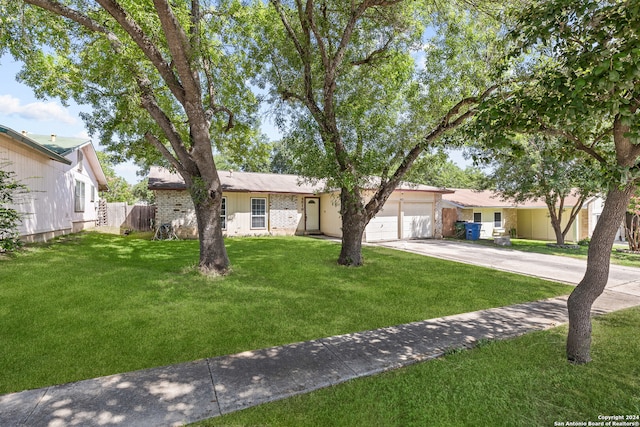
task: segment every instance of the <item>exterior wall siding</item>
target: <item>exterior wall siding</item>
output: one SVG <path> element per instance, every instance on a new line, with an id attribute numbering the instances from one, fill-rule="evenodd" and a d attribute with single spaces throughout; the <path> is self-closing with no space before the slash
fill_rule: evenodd
<path id="1" fill-rule="evenodd" d="M 342 237 L 342 225 L 341 220 L 339 194 L 337 193 L 325 193 L 320 196 L 320 204 L 321 208 L 320 221 L 320 226 L 321 230 L 325 235 L 338 238 Z"/>
<path id="2" fill-rule="evenodd" d="M 590 236 L 589 231 L 589 213 L 587 209 L 582 209 L 579 215 L 579 217 L 575 220 L 580 222 L 579 233 L 579 241 L 587 238 Z"/>
<path id="3" fill-rule="evenodd" d="M 77 165 L 77 149 L 66 156 L 73 164 L 68 165 L 52 160 L 40 153 L 20 145 L 4 135 L 0 135 L 0 163 L 6 163 L 5 168 L 16 173 L 16 178 L 28 188 L 28 192 L 19 196 L 15 201 L 14 208 L 24 216 L 18 230 L 24 241 L 45 241 L 56 236 L 95 227 L 97 218 L 97 211 L 99 200 L 96 179 L 85 155 L 81 169 Z M 75 180 L 85 183 L 84 212 L 75 212 L 74 207 Z"/>
<path id="4" fill-rule="evenodd" d="M 556 240 L 555 233 L 551 225 L 548 211 L 545 209 L 522 209 L 518 211 L 518 237 L 528 239 L 554 241 Z M 578 216 L 567 233 L 565 240 L 576 242 L 579 240 L 580 217 L 582 214 Z M 563 213 L 562 227 L 566 227 L 570 213 L 570 209 L 565 209 Z"/>
<path id="5" fill-rule="evenodd" d="M 491 238 L 496 228 L 504 229 L 506 233 L 508 230 L 505 226 L 505 220 L 506 216 L 507 216 L 502 208 L 473 208 L 471 216 L 467 221 L 474 222 L 473 214 L 481 213 L 481 224 L 482 222 L 480 237 L 483 238 Z M 496 227 L 494 223 L 494 213 L 501 213 L 501 227 Z"/>

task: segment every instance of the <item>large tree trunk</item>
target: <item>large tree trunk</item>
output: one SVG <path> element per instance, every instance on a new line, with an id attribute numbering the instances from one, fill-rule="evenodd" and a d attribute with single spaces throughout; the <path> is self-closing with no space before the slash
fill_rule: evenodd
<path id="1" fill-rule="evenodd" d="M 349 266 L 360 266 L 364 263 L 361 250 L 364 231 L 369 220 L 366 216 L 359 194 L 352 194 L 347 190 L 343 189 L 341 193 L 342 240 L 342 245 L 340 254 L 338 260 L 338 264 Z"/>
<path id="2" fill-rule="evenodd" d="M 188 187 L 194 206 L 198 228 L 199 246 L 200 246 L 199 269 L 201 273 L 209 275 L 224 275 L 228 273 L 230 264 L 226 249 L 222 232 L 221 219 L 222 189 L 217 173 L 214 168 L 214 172 L 203 177 L 187 175 L 183 176 Z"/>
<path id="3" fill-rule="evenodd" d="M 221 198 L 214 200 L 209 198 L 205 202 L 197 203 L 194 199 L 195 211 L 197 220 L 200 250 L 199 265 L 199 269 L 203 274 L 223 275 L 228 272 L 230 262 L 226 250 L 220 222 L 221 202 Z"/>
<path id="4" fill-rule="evenodd" d="M 560 219 L 552 215 L 551 218 L 552 227 L 554 231 L 556 238 L 556 244 L 560 246 L 565 244 L 565 234 L 562 229 L 560 222 Z"/>
<path id="5" fill-rule="evenodd" d="M 603 293 L 608 280 L 611 251 L 616 234 L 624 217 L 627 207 L 635 189 L 635 183 L 631 182 L 623 189 L 614 187 L 608 191 L 602 214 L 596 226 L 589 246 L 587 267 L 584 277 L 568 298 L 569 330 L 566 350 L 568 361 L 578 364 L 588 363 L 591 359 L 590 355 L 591 335 L 591 308 L 596 299 Z"/>

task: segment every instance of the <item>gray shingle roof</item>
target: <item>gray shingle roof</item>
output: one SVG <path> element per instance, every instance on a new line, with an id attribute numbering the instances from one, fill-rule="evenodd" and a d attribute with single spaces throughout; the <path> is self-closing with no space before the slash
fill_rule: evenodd
<path id="1" fill-rule="evenodd" d="M 280 174 L 243 172 L 218 171 L 222 185 L 223 191 L 232 192 L 282 193 L 293 194 L 315 194 L 328 192 L 324 180 L 314 184 L 310 183 L 301 176 Z M 181 176 L 162 167 L 154 166 L 150 168 L 148 188 L 152 190 L 184 190 L 186 186 Z M 453 192 L 449 190 L 418 184 L 402 182 L 396 189 L 404 191 L 415 191 L 439 193 L 444 194 Z"/>
<path id="2" fill-rule="evenodd" d="M 294 175 L 259 173 L 243 172 L 217 171 L 222 184 L 223 191 L 230 192 L 284 193 L 293 194 L 316 194 L 324 191 L 324 183 L 311 184 L 305 181 L 301 177 Z M 179 174 L 171 172 L 164 168 L 154 166 L 150 168 L 149 179 L 149 189 L 154 190 L 178 190 L 187 189 L 184 181 Z"/>

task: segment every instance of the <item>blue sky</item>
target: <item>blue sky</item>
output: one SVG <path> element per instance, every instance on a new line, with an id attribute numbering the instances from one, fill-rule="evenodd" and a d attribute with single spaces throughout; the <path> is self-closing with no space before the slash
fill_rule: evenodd
<path id="1" fill-rule="evenodd" d="M 39 100 L 35 96 L 33 91 L 27 86 L 16 81 L 15 77 L 22 65 L 6 54 L 0 58 L 0 124 L 19 132 L 24 130 L 32 134 L 48 135 L 53 134 L 71 137 L 90 137 L 79 115 L 82 111 L 89 112 L 89 107 L 85 107 L 72 103 L 68 107 L 64 107 L 60 101 L 56 99 Z M 115 170 L 118 175 L 126 179 L 129 183 L 134 184 L 143 179 L 135 174 L 138 169 L 132 162 L 116 165 Z M 263 118 L 262 130 L 271 140 L 278 139 L 280 135 L 276 128 L 267 118 Z M 453 161 L 463 168 L 471 163 L 465 160 L 459 152 L 453 152 L 450 156 Z M 94 142 L 97 150 L 102 151 L 103 147 Z"/>

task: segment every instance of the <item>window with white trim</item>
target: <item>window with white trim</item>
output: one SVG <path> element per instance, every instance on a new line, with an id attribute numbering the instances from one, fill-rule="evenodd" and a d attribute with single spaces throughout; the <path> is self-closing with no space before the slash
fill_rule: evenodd
<path id="1" fill-rule="evenodd" d="M 74 212 L 85 212 L 85 182 L 77 180 L 75 181 L 74 198 Z"/>
<path id="2" fill-rule="evenodd" d="M 266 228 L 267 221 L 266 216 L 266 198 L 251 198 L 251 229 L 262 229 Z"/>
<path id="3" fill-rule="evenodd" d="M 220 217 L 221 225 L 222 230 L 226 230 L 227 226 L 227 205 L 226 207 L 227 202 L 227 198 L 223 196 L 221 204 L 221 213 Z"/>
<path id="4" fill-rule="evenodd" d="M 501 212 L 494 212 L 494 227 L 499 228 L 503 227 L 502 226 L 502 221 Z"/>

